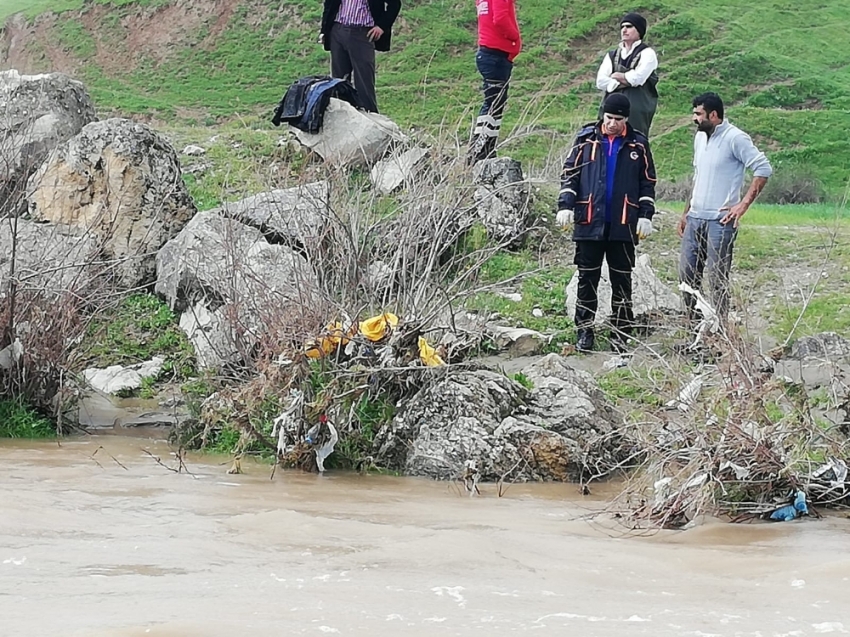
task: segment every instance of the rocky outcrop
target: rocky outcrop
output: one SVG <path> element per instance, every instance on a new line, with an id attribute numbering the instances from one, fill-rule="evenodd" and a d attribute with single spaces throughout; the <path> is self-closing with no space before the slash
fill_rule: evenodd
<path id="1" fill-rule="evenodd" d="M 314 247 L 318 242 L 328 213 L 330 196 L 330 185 L 326 180 L 287 189 L 279 189 L 261 193 L 236 202 L 223 204 L 221 208 L 211 210 L 258 229 L 271 240 L 306 247 Z"/>
<path id="2" fill-rule="evenodd" d="M 499 242 L 514 246 L 520 245 L 526 232 L 529 213 L 529 187 L 523 176 L 521 163 L 508 157 L 500 157 L 479 162 L 474 167 L 474 182 L 477 186 L 474 195 L 477 215 L 485 227 L 490 237 Z"/>
<path id="3" fill-rule="evenodd" d="M 154 357 L 149 361 L 127 366 L 116 365 L 105 368 L 89 368 L 83 371 L 83 376 L 92 388 L 106 394 L 117 394 L 124 391 L 130 391 L 140 388 L 145 378 L 156 378 L 161 373 L 164 361 L 163 357 Z"/>
<path id="4" fill-rule="evenodd" d="M 371 166 L 381 158 L 392 141 L 404 139 L 401 131 L 393 121 L 383 115 L 361 111 L 344 101 L 332 97 L 325 112 L 322 131 L 314 135 L 294 128 L 292 130 L 301 144 L 316 153 L 329 163 L 338 166 L 355 166 L 362 165 Z"/>
<path id="5" fill-rule="evenodd" d="M 164 138 L 147 126 L 124 119 L 110 119 L 89 124 L 76 136 L 60 146 L 30 179 L 28 187 L 28 203 L 31 216 L 35 219 L 65 225 L 96 237 L 106 257 L 114 260 L 115 277 L 121 288 L 131 289 L 150 283 L 155 275 L 155 254 L 167 241 L 176 235 L 195 213 L 196 209 L 182 179 L 176 152 Z"/>
<path id="6" fill-rule="evenodd" d="M 373 166 L 370 172 L 370 178 L 375 189 L 382 194 L 388 194 L 412 181 L 420 170 L 424 159 L 429 155 L 429 149 L 416 147 L 406 150 L 400 150 L 391 154 Z"/>
<path id="7" fill-rule="evenodd" d="M 800 361 L 808 359 L 827 362 L 850 362 L 850 341 L 835 332 L 824 332 L 810 336 L 802 337 L 795 341 L 787 358 Z"/>
<path id="8" fill-rule="evenodd" d="M 661 281 L 652 269 L 649 254 L 641 254 L 637 259 L 632 275 L 633 291 L 633 310 L 636 317 L 678 311 L 682 308 L 681 298 Z M 598 309 L 594 323 L 598 326 L 605 323 L 610 313 L 611 303 L 611 286 L 607 263 L 603 267 L 598 289 Z M 566 308 L 568 316 L 574 317 L 578 286 L 578 271 L 571 279 L 566 288 Z"/>
<path id="9" fill-rule="evenodd" d="M 172 309 L 185 310 L 179 323 L 195 346 L 201 368 L 215 368 L 226 362 L 239 362 L 261 337 L 284 329 L 288 321 L 315 314 L 324 316 L 319 300 L 317 275 L 305 260 L 288 246 L 269 244 L 259 230 L 208 211 L 197 214 L 176 237 L 165 245 L 156 255 L 157 275 L 155 291 L 164 297 Z"/>
<path id="10" fill-rule="evenodd" d="M 569 367 L 561 357 L 552 354 L 525 368 L 522 373 L 535 387 L 530 391 L 502 374 L 486 370 L 436 373 L 433 382 L 418 392 L 376 437 L 376 454 L 379 461 L 406 474 L 427 476 L 439 479 L 456 479 L 471 468 L 484 480 L 575 480 L 584 475 L 604 475 L 622 459 L 623 443 L 617 429 L 618 418 L 591 376 Z"/>
<path id="11" fill-rule="evenodd" d="M 83 84 L 59 73 L 35 75 L 22 75 L 16 70 L 0 71 L 0 152 L 2 156 L 0 163 L 0 198 L 6 211 L 18 211 L 19 204 L 23 201 L 26 182 L 30 175 L 38 169 L 51 151 L 59 144 L 73 137 L 87 124 L 96 119 L 95 109 Z"/>
<path id="12" fill-rule="evenodd" d="M 828 387 L 830 395 L 839 396 L 846 394 L 845 378 L 850 377 L 850 340 L 834 332 L 825 332 L 803 337 L 795 341 L 787 355 L 777 361 L 773 367 L 774 375 L 780 378 L 804 384 L 810 388 Z"/>
<path id="13" fill-rule="evenodd" d="M 0 223 L 0 290 L 7 290 L 12 266 L 13 242 L 15 255 L 14 272 L 19 292 L 33 291 L 54 298 L 66 293 L 87 296 L 93 292 L 89 286 L 108 267 L 99 257 L 99 244 L 92 235 L 79 236 L 62 227 L 51 224 L 39 224 L 18 217 L 13 223 L 6 222 Z"/>

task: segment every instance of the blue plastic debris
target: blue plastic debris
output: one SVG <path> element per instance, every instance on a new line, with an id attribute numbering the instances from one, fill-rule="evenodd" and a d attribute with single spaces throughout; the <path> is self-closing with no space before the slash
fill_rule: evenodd
<path id="1" fill-rule="evenodd" d="M 782 507 L 778 509 L 771 514 L 769 519 L 776 521 L 788 521 L 793 520 L 803 515 L 808 515 L 808 509 L 806 501 L 806 494 L 802 491 L 798 489 L 793 504 Z"/>

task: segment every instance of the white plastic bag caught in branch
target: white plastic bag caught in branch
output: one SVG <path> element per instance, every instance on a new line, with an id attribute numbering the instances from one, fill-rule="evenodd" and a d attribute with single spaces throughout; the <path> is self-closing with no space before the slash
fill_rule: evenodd
<path id="1" fill-rule="evenodd" d="M 272 436 L 278 436 L 277 451 L 280 454 L 284 454 L 288 451 L 287 439 L 294 441 L 294 437 L 297 431 L 298 426 L 298 422 L 301 416 L 300 410 L 303 405 L 303 393 L 299 390 L 295 389 L 291 389 L 289 394 L 290 404 L 279 416 L 274 419 L 273 424 Z"/>
<path id="2" fill-rule="evenodd" d="M 702 376 L 697 376 L 682 387 L 676 399 L 668 401 L 665 406 L 672 409 L 678 409 L 683 412 L 687 412 L 699 396 L 703 382 Z"/>
<path id="3" fill-rule="evenodd" d="M 335 445 L 339 439 L 338 433 L 332 422 L 328 421 L 326 424 L 330 433 L 329 438 L 322 446 L 315 449 L 317 468 L 320 473 L 324 473 L 324 460 L 333 452 Z"/>
<path id="4" fill-rule="evenodd" d="M 678 287 L 680 291 L 691 295 L 695 297 L 695 309 L 702 315 L 702 319 L 697 326 L 694 340 L 688 345 L 687 349 L 693 351 L 698 347 L 706 332 L 713 333 L 717 332 L 720 326 L 719 318 L 716 311 L 708 302 L 701 293 L 693 288 L 685 282 L 681 282 Z"/>

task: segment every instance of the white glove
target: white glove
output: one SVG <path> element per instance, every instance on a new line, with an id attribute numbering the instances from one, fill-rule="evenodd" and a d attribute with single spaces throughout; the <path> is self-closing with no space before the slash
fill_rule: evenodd
<path id="1" fill-rule="evenodd" d="M 651 220 L 646 218 L 639 218 L 637 224 L 637 235 L 638 239 L 643 240 L 650 236 L 654 231 Z"/>
<path id="2" fill-rule="evenodd" d="M 564 228 L 566 228 L 573 224 L 574 220 L 574 210 L 560 210 L 557 214 L 556 220 L 558 225 Z"/>

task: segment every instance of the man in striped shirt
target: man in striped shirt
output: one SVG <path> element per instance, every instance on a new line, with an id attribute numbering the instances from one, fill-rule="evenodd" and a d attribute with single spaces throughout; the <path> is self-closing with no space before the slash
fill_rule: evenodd
<path id="1" fill-rule="evenodd" d="M 376 68 L 375 51 L 389 51 L 392 26 L 400 11 L 401 0 L 324 0 L 324 6 L 319 41 L 331 54 L 331 76 L 351 80 L 357 91 L 359 103 L 367 111 L 378 112 L 375 84 Z"/>

